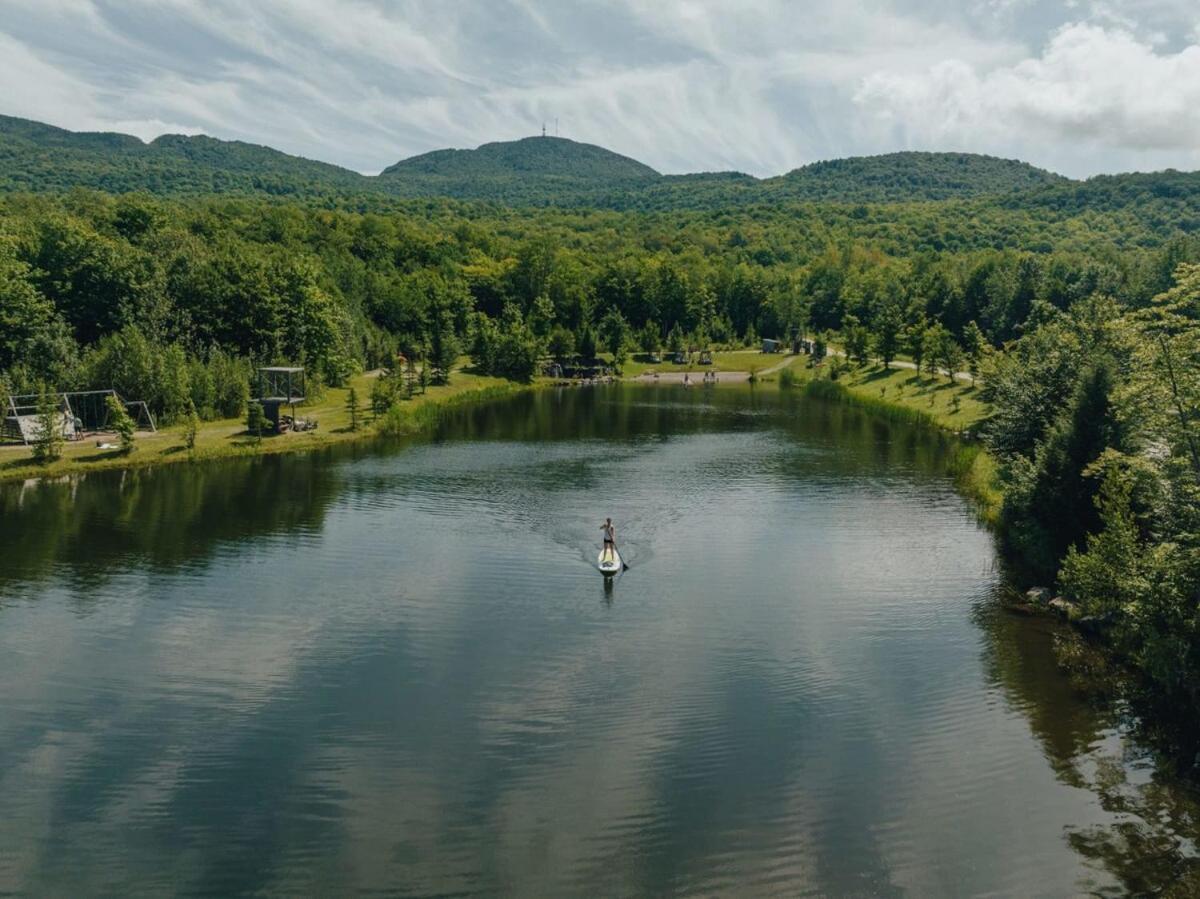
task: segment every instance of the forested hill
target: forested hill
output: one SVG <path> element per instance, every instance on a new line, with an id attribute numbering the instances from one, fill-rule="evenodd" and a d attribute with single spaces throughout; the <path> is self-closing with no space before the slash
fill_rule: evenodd
<path id="1" fill-rule="evenodd" d="M 115 193 L 145 191 L 164 196 L 236 193 L 300 197 L 316 197 L 332 194 L 350 194 L 368 189 L 364 176 L 336 166 L 292 156 L 267 147 L 203 136 L 164 135 L 147 144 L 130 134 L 75 132 L 19 118 L 0 116 L 0 191 L 56 192 L 83 186 Z"/>
<path id="2" fill-rule="evenodd" d="M 385 191 L 407 197 L 440 196 L 469 200 L 486 200 L 521 206 L 595 204 L 598 196 L 615 191 L 637 191 L 645 185 L 659 181 L 663 177 L 649 166 L 601 147 L 555 137 L 545 136 L 485 144 L 474 150 L 439 150 L 403 160 L 385 169 L 377 179 Z"/>
<path id="3" fill-rule="evenodd" d="M 777 195 L 793 199 L 823 201 L 858 199 L 864 202 L 904 202 L 916 198 L 935 200 L 991 194 L 1002 194 L 1049 185 L 1069 183 L 1069 179 L 1020 161 L 966 153 L 901 152 L 869 157 L 858 157 L 813 163 L 762 183 Z"/>
<path id="4" fill-rule="evenodd" d="M 782 176 L 760 180 L 738 172 L 666 176 L 639 162 L 597 146 L 553 137 L 536 137 L 486 144 L 474 150 L 440 150 L 399 161 L 377 176 L 366 176 L 337 166 L 293 156 L 266 147 L 202 136 L 165 135 L 147 144 L 128 134 L 74 132 L 19 118 L 0 116 L 0 191 L 58 192 L 80 186 L 118 193 L 145 191 L 164 196 L 247 194 L 322 200 L 368 196 L 437 197 L 489 201 L 515 206 L 592 206 L 616 209 L 679 210 L 804 201 L 860 203 L 907 202 L 1021 193 L 1029 189 L 1079 184 L 1021 162 L 963 153 L 899 153 L 813 163 Z"/>

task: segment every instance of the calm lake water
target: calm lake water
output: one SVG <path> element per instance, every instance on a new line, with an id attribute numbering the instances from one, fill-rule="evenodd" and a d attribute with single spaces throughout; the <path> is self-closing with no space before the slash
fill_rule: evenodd
<path id="1" fill-rule="evenodd" d="M 0 892 L 39 894 L 514 894 L 1067 895 L 1159 889 L 1195 863 L 1196 799 L 1132 738 L 1122 711 L 1058 668 L 1052 624 L 1012 616 L 997 605 L 1002 579 L 992 540 L 947 481 L 942 439 L 847 408 L 774 391 L 629 388 L 542 393 L 455 414 L 432 442 L 144 471 L 0 490 Z M 613 515 L 630 570 L 607 586 L 593 567 L 604 515 Z"/>

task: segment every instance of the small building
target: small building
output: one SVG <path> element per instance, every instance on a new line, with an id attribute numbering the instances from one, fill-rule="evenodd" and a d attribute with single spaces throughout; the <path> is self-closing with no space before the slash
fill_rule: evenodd
<path id="1" fill-rule="evenodd" d="M 286 405 L 291 407 L 290 423 L 295 421 L 295 406 L 306 399 L 305 369 L 300 367 L 272 366 L 258 369 L 258 402 L 262 405 L 264 413 L 276 432 L 281 432 L 281 408 Z"/>
<path id="2" fill-rule="evenodd" d="M 776 353 L 781 352 L 782 346 L 780 341 L 772 339 L 762 339 L 761 353 Z"/>

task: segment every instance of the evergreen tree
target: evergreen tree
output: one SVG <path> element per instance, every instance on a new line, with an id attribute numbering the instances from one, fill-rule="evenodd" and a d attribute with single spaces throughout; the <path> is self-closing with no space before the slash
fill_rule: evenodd
<path id="1" fill-rule="evenodd" d="M 200 425 L 200 419 L 195 406 L 189 398 L 189 404 L 185 419 L 184 428 L 184 439 L 186 448 L 190 454 L 194 452 L 196 444 L 198 432 Z"/>
<path id="2" fill-rule="evenodd" d="M 578 332 L 577 341 L 578 352 L 582 360 L 586 363 L 591 363 L 596 359 L 597 353 L 597 343 L 595 331 L 590 326 L 585 324 Z"/>
<path id="3" fill-rule="evenodd" d="M 921 360 L 926 366 L 926 370 L 936 376 L 938 372 L 939 360 L 946 342 L 949 337 L 949 333 L 940 322 L 935 322 L 924 330 L 921 353 Z"/>
<path id="4" fill-rule="evenodd" d="M 134 448 L 136 426 L 125 407 L 115 395 L 109 394 L 105 399 L 108 416 L 108 426 L 118 435 L 121 452 L 125 454 L 131 453 Z"/>
<path id="5" fill-rule="evenodd" d="M 1014 461 L 1011 485 L 1005 496 L 1001 524 L 1006 540 L 1042 579 L 1052 577 L 1069 547 L 1083 548 L 1085 535 L 1098 531 L 1100 522 L 1095 502 L 1098 485 L 1087 469 L 1109 448 L 1121 449 L 1124 445 L 1123 433 L 1111 404 L 1115 373 L 1112 363 L 1104 359 L 1085 371 L 1072 399 L 1036 451 L 1033 461 Z"/>
<path id="6" fill-rule="evenodd" d="M 639 333 L 639 345 L 642 352 L 648 355 L 656 355 L 660 352 L 661 346 L 661 339 L 659 327 L 653 320 L 648 320 Z"/>
<path id="7" fill-rule="evenodd" d="M 249 402 L 247 408 L 247 432 L 254 438 L 255 442 L 260 442 L 262 437 L 263 431 L 267 426 L 268 422 L 262 404 L 256 400 Z"/>
<path id="8" fill-rule="evenodd" d="M 849 314 L 844 317 L 843 324 L 843 337 L 847 356 L 850 361 L 860 364 L 865 363 L 870 339 L 869 331 L 854 314 Z"/>
<path id="9" fill-rule="evenodd" d="M 874 344 L 875 352 L 879 356 L 884 368 L 888 368 L 900 350 L 903 324 L 903 318 L 899 308 L 895 304 L 889 303 L 883 307 L 875 317 L 874 330 Z"/>
<path id="10" fill-rule="evenodd" d="M 575 351 L 575 335 L 568 329 L 560 325 L 554 328 L 549 337 L 548 349 L 552 357 L 561 365 L 567 365 Z"/>
<path id="11" fill-rule="evenodd" d="M 961 347 L 948 330 L 939 324 L 937 328 L 933 358 L 935 365 L 944 369 L 949 379 L 953 381 L 957 372 L 961 368 L 963 355 Z"/>
<path id="12" fill-rule="evenodd" d="M 443 385 L 449 382 L 451 370 L 459 354 L 459 346 L 449 310 L 444 305 L 440 305 L 433 310 L 430 332 L 430 350 L 424 369 L 430 369 L 430 383 L 437 385 Z"/>
<path id="13" fill-rule="evenodd" d="M 988 346 L 985 336 L 975 321 L 971 319 L 963 329 L 963 347 L 967 361 L 968 367 L 973 383 L 977 380 L 981 365 Z"/>
<path id="14" fill-rule="evenodd" d="M 904 333 L 903 348 L 913 360 L 918 376 L 921 374 L 926 356 L 926 348 L 928 344 L 927 335 L 928 326 L 925 317 L 922 313 L 915 321 L 911 323 Z"/>
<path id="15" fill-rule="evenodd" d="M 813 348 L 812 357 L 815 365 L 820 365 L 826 357 L 828 352 L 828 339 L 824 332 L 815 335 L 813 341 Z"/>
<path id="16" fill-rule="evenodd" d="M 677 322 L 672 327 L 668 333 L 667 340 L 667 348 L 670 353 L 682 353 L 685 349 L 685 342 L 683 330 Z"/>
<path id="17" fill-rule="evenodd" d="M 62 456 L 64 440 L 63 428 L 64 424 L 64 412 L 59 395 L 51 391 L 46 385 L 42 384 L 38 393 L 36 428 L 31 448 L 33 459 L 40 464 L 48 464 L 58 460 Z"/>
<path id="18" fill-rule="evenodd" d="M 348 391 L 346 403 L 346 407 L 350 418 L 349 427 L 352 432 L 357 432 L 360 426 L 359 413 L 359 398 L 355 387 L 351 386 Z"/>

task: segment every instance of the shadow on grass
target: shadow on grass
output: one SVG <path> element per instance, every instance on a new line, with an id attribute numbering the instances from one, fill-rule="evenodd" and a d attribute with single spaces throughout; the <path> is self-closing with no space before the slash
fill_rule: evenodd
<path id="1" fill-rule="evenodd" d="M 91 463 L 130 457 L 134 454 L 131 452 L 125 452 L 118 448 L 84 455 L 74 456 L 71 461 L 86 463 Z"/>
<path id="2" fill-rule="evenodd" d="M 38 464 L 28 455 L 21 455 L 0 464 L 0 471 L 29 467 Z"/>
<path id="3" fill-rule="evenodd" d="M 880 368 L 876 367 L 869 370 L 861 379 L 863 384 L 886 378 L 891 376 L 898 369 L 884 368 Z"/>

